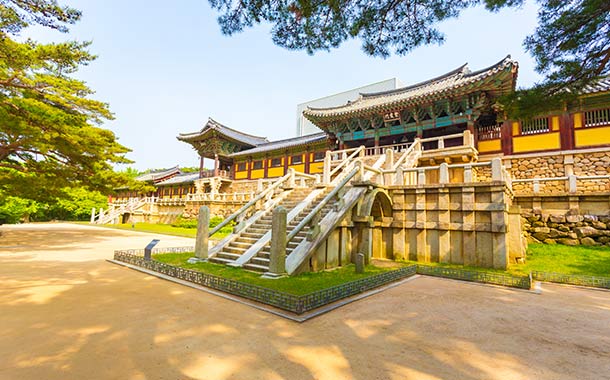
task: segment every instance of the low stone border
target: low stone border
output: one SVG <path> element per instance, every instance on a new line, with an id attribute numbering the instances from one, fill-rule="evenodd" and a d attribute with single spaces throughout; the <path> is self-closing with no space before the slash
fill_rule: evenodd
<path id="1" fill-rule="evenodd" d="M 532 278 L 539 281 L 556 283 L 601 288 L 610 289 L 610 277 L 600 277 L 580 275 L 572 275 L 550 272 L 546 272 L 532 271 Z"/>
<path id="2" fill-rule="evenodd" d="M 417 264 L 417 273 L 419 274 L 446 278 L 467 281 L 491 284 L 524 289 L 531 289 L 531 280 L 529 276 L 514 276 L 506 274 L 488 272 L 472 271 L 454 268 L 450 268 Z"/>
<path id="3" fill-rule="evenodd" d="M 130 264 L 183 280 L 252 300 L 298 314 L 304 313 L 320 307 L 370 290 L 416 274 L 417 266 L 413 265 L 395 270 L 371 276 L 307 294 L 299 296 L 259 286 L 183 268 L 174 266 L 153 260 L 146 260 L 137 254 L 143 254 L 143 250 L 122 250 L 114 252 L 114 260 Z M 188 252 L 174 250 L 169 252 Z"/>

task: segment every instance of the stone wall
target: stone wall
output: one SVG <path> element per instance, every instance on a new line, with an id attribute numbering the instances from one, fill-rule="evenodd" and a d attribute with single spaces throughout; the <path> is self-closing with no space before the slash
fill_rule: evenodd
<path id="1" fill-rule="evenodd" d="M 393 204 L 393 220 L 391 225 L 393 233 L 392 247 L 394 259 L 407 259 L 422 262 L 442 262 L 484 267 L 506 268 L 509 264 L 525 257 L 525 245 L 521 235 L 520 218 L 510 216 L 513 214 L 518 215 L 518 211 L 511 209 L 511 194 L 504 184 L 475 183 L 466 185 L 462 184 L 428 185 L 421 187 L 390 187 Z"/>
<path id="2" fill-rule="evenodd" d="M 218 216 L 225 218 L 229 216 L 238 210 L 248 202 L 246 201 L 188 201 L 182 210 L 182 218 L 193 219 L 197 218 L 201 206 L 209 206 L 211 217 Z"/>
<path id="3" fill-rule="evenodd" d="M 571 175 L 580 176 L 591 176 L 610 175 L 610 149 L 595 149 L 587 152 L 547 153 L 541 153 L 536 155 L 512 156 L 504 158 L 503 162 L 513 179 L 556 178 L 566 177 Z M 577 179 L 577 187 L 576 194 L 594 194 L 610 192 L 610 179 Z M 538 194 L 545 195 L 554 195 L 565 194 L 569 192 L 569 185 L 568 180 L 540 180 Z M 530 195 L 534 193 L 533 182 L 513 182 L 513 192 L 518 195 Z"/>
<path id="4" fill-rule="evenodd" d="M 610 246 L 610 216 L 588 215 L 581 215 L 569 213 L 564 215 L 539 213 L 528 213 L 522 213 L 522 224 L 525 235 L 529 242 L 536 243 L 574 245 L 599 246 L 603 245 Z"/>

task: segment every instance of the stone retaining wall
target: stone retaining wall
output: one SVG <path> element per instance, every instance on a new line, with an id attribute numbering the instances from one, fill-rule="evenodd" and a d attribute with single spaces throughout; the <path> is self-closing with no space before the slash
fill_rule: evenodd
<path id="1" fill-rule="evenodd" d="M 574 246 L 575 245 L 598 246 L 605 245 L 610 247 L 610 216 L 586 215 L 575 215 L 568 213 L 564 215 L 559 215 L 540 213 L 522 213 L 522 224 L 524 233 L 530 243 L 561 244 Z"/>
<path id="2" fill-rule="evenodd" d="M 561 153 L 520 157 L 508 157 L 504 160 L 504 164 L 510 172 L 513 179 L 556 178 L 572 175 L 581 176 L 589 176 L 610 175 L 610 150 L 581 153 Z M 591 194 L 610 191 L 610 183 L 607 179 L 599 180 L 577 179 L 577 194 Z M 568 187 L 567 181 L 540 181 L 540 193 L 546 195 L 567 193 Z M 517 194 L 532 194 L 534 185 L 530 182 L 525 183 L 513 183 L 513 191 Z"/>

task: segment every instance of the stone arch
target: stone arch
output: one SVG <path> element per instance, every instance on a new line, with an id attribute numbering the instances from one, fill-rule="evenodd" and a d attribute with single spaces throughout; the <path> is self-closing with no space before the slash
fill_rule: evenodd
<path id="1" fill-rule="evenodd" d="M 358 208 L 358 216 L 367 220 L 366 226 L 362 227 L 361 235 L 362 239 L 361 250 L 368 252 L 368 258 L 394 259 L 392 246 L 393 234 L 392 235 L 391 223 L 393 219 L 392 200 L 387 191 L 383 189 L 376 188 L 366 194 L 363 199 Z"/>

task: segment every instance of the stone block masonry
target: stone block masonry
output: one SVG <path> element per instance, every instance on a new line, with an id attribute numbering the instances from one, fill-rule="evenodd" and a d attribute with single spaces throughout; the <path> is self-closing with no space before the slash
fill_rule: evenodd
<path id="1" fill-rule="evenodd" d="M 529 242 L 536 243 L 555 244 L 574 245 L 597 246 L 606 246 L 610 247 L 610 216 L 591 215 L 565 214 L 549 214 L 540 212 L 536 213 L 529 212 L 522 215 L 522 223 L 525 235 Z"/>
<path id="2" fill-rule="evenodd" d="M 426 262 L 450 263 L 492 268 L 507 268 L 509 263 L 525 256 L 525 248 L 521 238 L 520 220 L 510 216 L 511 200 L 512 194 L 504 182 L 461 184 L 429 185 L 421 187 L 390 187 L 393 203 L 393 221 L 391 225 L 393 232 L 392 250 L 394 258 Z"/>

